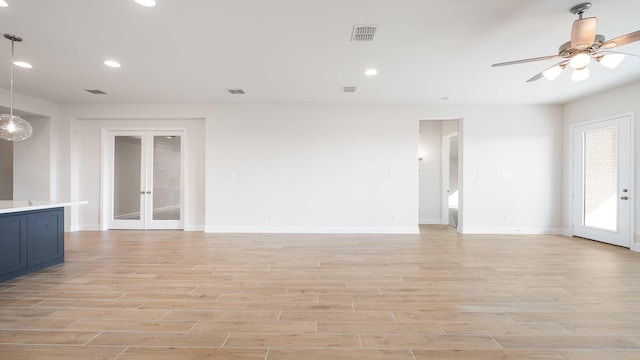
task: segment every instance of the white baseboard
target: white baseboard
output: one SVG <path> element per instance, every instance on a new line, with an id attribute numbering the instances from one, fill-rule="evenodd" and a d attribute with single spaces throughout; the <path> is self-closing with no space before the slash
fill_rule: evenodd
<path id="1" fill-rule="evenodd" d="M 283 233 L 306 234 L 419 234 L 419 227 L 401 227 L 387 228 L 365 227 L 238 227 L 216 226 L 205 226 L 204 231 L 208 233 Z"/>
<path id="2" fill-rule="evenodd" d="M 88 231 L 101 231 L 99 225 L 72 225 L 70 226 L 65 226 L 65 232 L 69 232 Z"/>
<path id="3" fill-rule="evenodd" d="M 480 234 L 513 235 L 564 235 L 567 230 L 560 228 L 472 228 L 464 227 L 459 230 L 460 233 L 465 234 Z"/>
<path id="4" fill-rule="evenodd" d="M 420 219 L 419 222 L 420 225 L 441 225 L 442 223 L 442 219 L 438 219 Z"/>
<path id="5" fill-rule="evenodd" d="M 630 250 L 638 252 L 640 252 L 640 233 L 636 233 L 635 235 L 634 233 L 634 237 L 631 244 L 630 245 Z"/>
<path id="6" fill-rule="evenodd" d="M 99 225 L 74 225 L 70 226 L 65 226 L 64 232 L 90 231 L 106 231 L 107 229 L 102 230 Z M 205 228 L 204 225 L 190 225 L 184 227 L 184 231 L 203 232 Z"/>
<path id="7" fill-rule="evenodd" d="M 205 226 L 203 225 L 185 225 L 184 227 L 184 231 L 202 232 L 205 230 Z"/>
<path id="8" fill-rule="evenodd" d="M 76 230 L 74 231 L 101 231 L 101 229 L 99 225 L 75 225 L 77 226 L 73 226 Z"/>

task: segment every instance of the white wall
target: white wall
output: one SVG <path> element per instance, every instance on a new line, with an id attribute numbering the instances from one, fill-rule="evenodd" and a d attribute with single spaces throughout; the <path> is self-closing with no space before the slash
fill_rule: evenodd
<path id="1" fill-rule="evenodd" d="M 419 122 L 419 156 L 423 158 L 419 163 L 419 224 L 442 224 L 442 133 L 443 121 L 433 120 L 424 120 Z"/>
<path id="2" fill-rule="evenodd" d="M 207 126 L 207 231 L 218 232 L 367 232 L 396 233 L 417 232 L 417 155 L 418 123 L 416 117 L 407 117 L 394 107 L 382 106 L 367 106 L 270 104 L 272 105 L 216 105 L 214 117 Z"/>
<path id="3" fill-rule="evenodd" d="M 457 132 L 458 132 L 459 121 L 457 120 L 443 120 L 442 122 L 441 120 L 442 126 L 442 136 L 451 134 Z"/>
<path id="4" fill-rule="evenodd" d="M 14 93 L 14 112 L 30 122 L 34 129 L 32 136 L 26 140 L 14 143 L 14 152 L 13 156 L 14 168 L 13 186 L 14 188 L 13 199 L 19 200 L 36 199 L 48 200 L 57 198 L 55 190 L 57 183 L 55 159 L 57 155 L 53 145 L 54 138 L 51 134 L 51 129 L 58 127 L 51 124 L 57 120 L 58 108 L 56 104 L 43 100 L 18 93 Z M 0 88 L 0 107 L 9 109 L 10 97 L 10 91 Z"/>
<path id="5" fill-rule="evenodd" d="M 37 117 L 29 117 L 25 116 L 24 119 L 30 123 L 33 129 L 32 136 L 25 140 L 14 142 L 13 183 L 13 198 L 23 200 L 50 200 L 51 180 L 50 175 L 51 161 L 50 157 L 51 151 L 51 127 L 49 118 Z"/>
<path id="6" fill-rule="evenodd" d="M 561 208 L 560 202 L 562 178 L 562 130 L 561 108 L 557 106 L 546 106 L 488 105 L 476 107 L 470 115 L 464 118 L 462 130 L 462 154 L 463 168 L 462 179 L 464 195 L 464 225 L 461 232 L 470 233 L 562 233 Z"/>
<path id="7" fill-rule="evenodd" d="M 640 81 L 626 86 L 613 89 L 585 98 L 565 104 L 563 110 L 564 126 L 563 131 L 564 145 L 564 160 L 566 164 L 571 164 L 570 153 L 571 125 L 588 121 L 602 119 L 624 114 L 632 113 L 637 121 L 640 111 Z M 570 229 L 571 223 L 570 205 L 571 201 L 570 194 L 571 171 L 569 166 L 565 166 L 564 171 L 563 194 L 563 224 L 566 229 Z M 634 150 L 635 156 L 635 188 L 631 191 L 640 189 L 640 147 L 636 145 L 640 143 L 640 126 L 635 125 L 634 137 L 636 146 Z M 635 240 L 636 244 L 640 243 L 640 234 L 638 229 L 640 225 L 640 201 L 634 196 L 635 218 Z"/>
<path id="8" fill-rule="evenodd" d="M 100 199 L 101 189 L 101 159 L 102 129 L 154 129 L 185 128 L 187 132 L 186 137 L 186 171 L 185 198 L 187 205 L 185 209 L 185 230 L 204 230 L 204 180 L 205 176 L 204 163 L 204 123 L 202 119 L 155 120 L 149 119 L 76 119 L 72 120 L 71 129 L 72 149 L 70 162 L 71 166 L 71 200 L 87 200 L 89 202 L 74 214 L 70 225 L 72 230 L 100 230 L 100 223 L 101 203 Z"/>
<path id="9" fill-rule="evenodd" d="M 13 200 L 13 142 L 8 141 L 0 140 L 0 200 Z"/>
<path id="10" fill-rule="evenodd" d="M 77 162 L 97 151 L 92 141 L 78 133 L 83 122 L 108 121 L 79 119 L 141 119 L 204 118 L 206 131 L 202 133 L 206 156 L 203 172 L 206 179 L 206 195 L 196 199 L 207 211 L 196 211 L 207 231 L 402 232 L 417 232 L 418 214 L 418 128 L 420 119 L 460 119 L 460 174 L 465 212 L 460 214 L 460 230 L 469 233 L 530 233 L 557 232 L 561 225 L 561 156 L 561 107 L 540 105 L 386 105 L 288 104 L 187 104 L 179 105 L 62 105 L 53 130 L 55 148 L 56 194 L 75 200 L 90 200 L 90 204 L 71 212 L 70 223 L 76 225 L 95 225 L 99 216 L 94 190 L 100 185 L 91 164 L 86 169 Z M 501 179 L 501 172 L 511 178 Z"/>

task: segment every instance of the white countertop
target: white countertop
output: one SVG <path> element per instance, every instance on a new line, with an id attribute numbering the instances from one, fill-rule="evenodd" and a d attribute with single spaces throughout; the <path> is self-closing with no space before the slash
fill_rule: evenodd
<path id="1" fill-rule="evenodd" d="M 60 201 L 26 200 L 0 200 L 0 214 L 12 213 L 25 211 L 46 209 L 77 205 L 87 204 L 87 201 Z"/>

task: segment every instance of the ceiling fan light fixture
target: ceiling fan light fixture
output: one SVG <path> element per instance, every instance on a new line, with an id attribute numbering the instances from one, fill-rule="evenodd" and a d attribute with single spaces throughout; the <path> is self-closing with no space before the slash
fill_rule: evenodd
<path id="1" fill-rule="evenodd" d="M 575 69 L 579 69 L 583 68 L 588 65 L 591 60 L 590 54 L 586 53 L 580 53 L 578 54 L 573 56 L 569 62 L 570 66 L 574 68 Z"/>
<path id="2" fill-rule="evenodd" d="M 610 69 L 614 69 L 625 59 L 626 55 L 624 54 L 608 54 L 597 58 L 598 62 L 605 67 L 609 68 Z"/>
<path id="3" fill-rule="evenodd" d="M 576 69 L 572 72 L 571 79 L 576 82 L 585 80 L 589 78 L 590 74 L 590 73 L 589 69 L 585 66 L 585 67 L 577 69 Z"/>
<path id="4" fill-rule="evenodd" d="M 557 78 L 562 72 L 564 68 L 564 67 L 560 65 L 556 65 L 546 70 L 542 73 L 545 78 L 550 81 L 551 81 Z"/>

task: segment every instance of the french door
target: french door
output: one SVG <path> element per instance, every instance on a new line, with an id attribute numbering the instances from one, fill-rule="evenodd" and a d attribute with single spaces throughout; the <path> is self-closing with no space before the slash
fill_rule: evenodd
<path id="1" fill-rule="evenodd" d="M 631 115 L 580 125 L 573 128 L 573 152 L 574 156 L 573 181 L 573 235 L 630 248 L 631 240 L 631 207 L 634 199 L 631 149 Z"/>
<path id="2" fill-rule="evenodd" d="M 111 131 L 110 136 L 110 167 L 111 199 L 109 229 L 183 229 L 183 150 L 184 144 L 182 131 Z"/>

